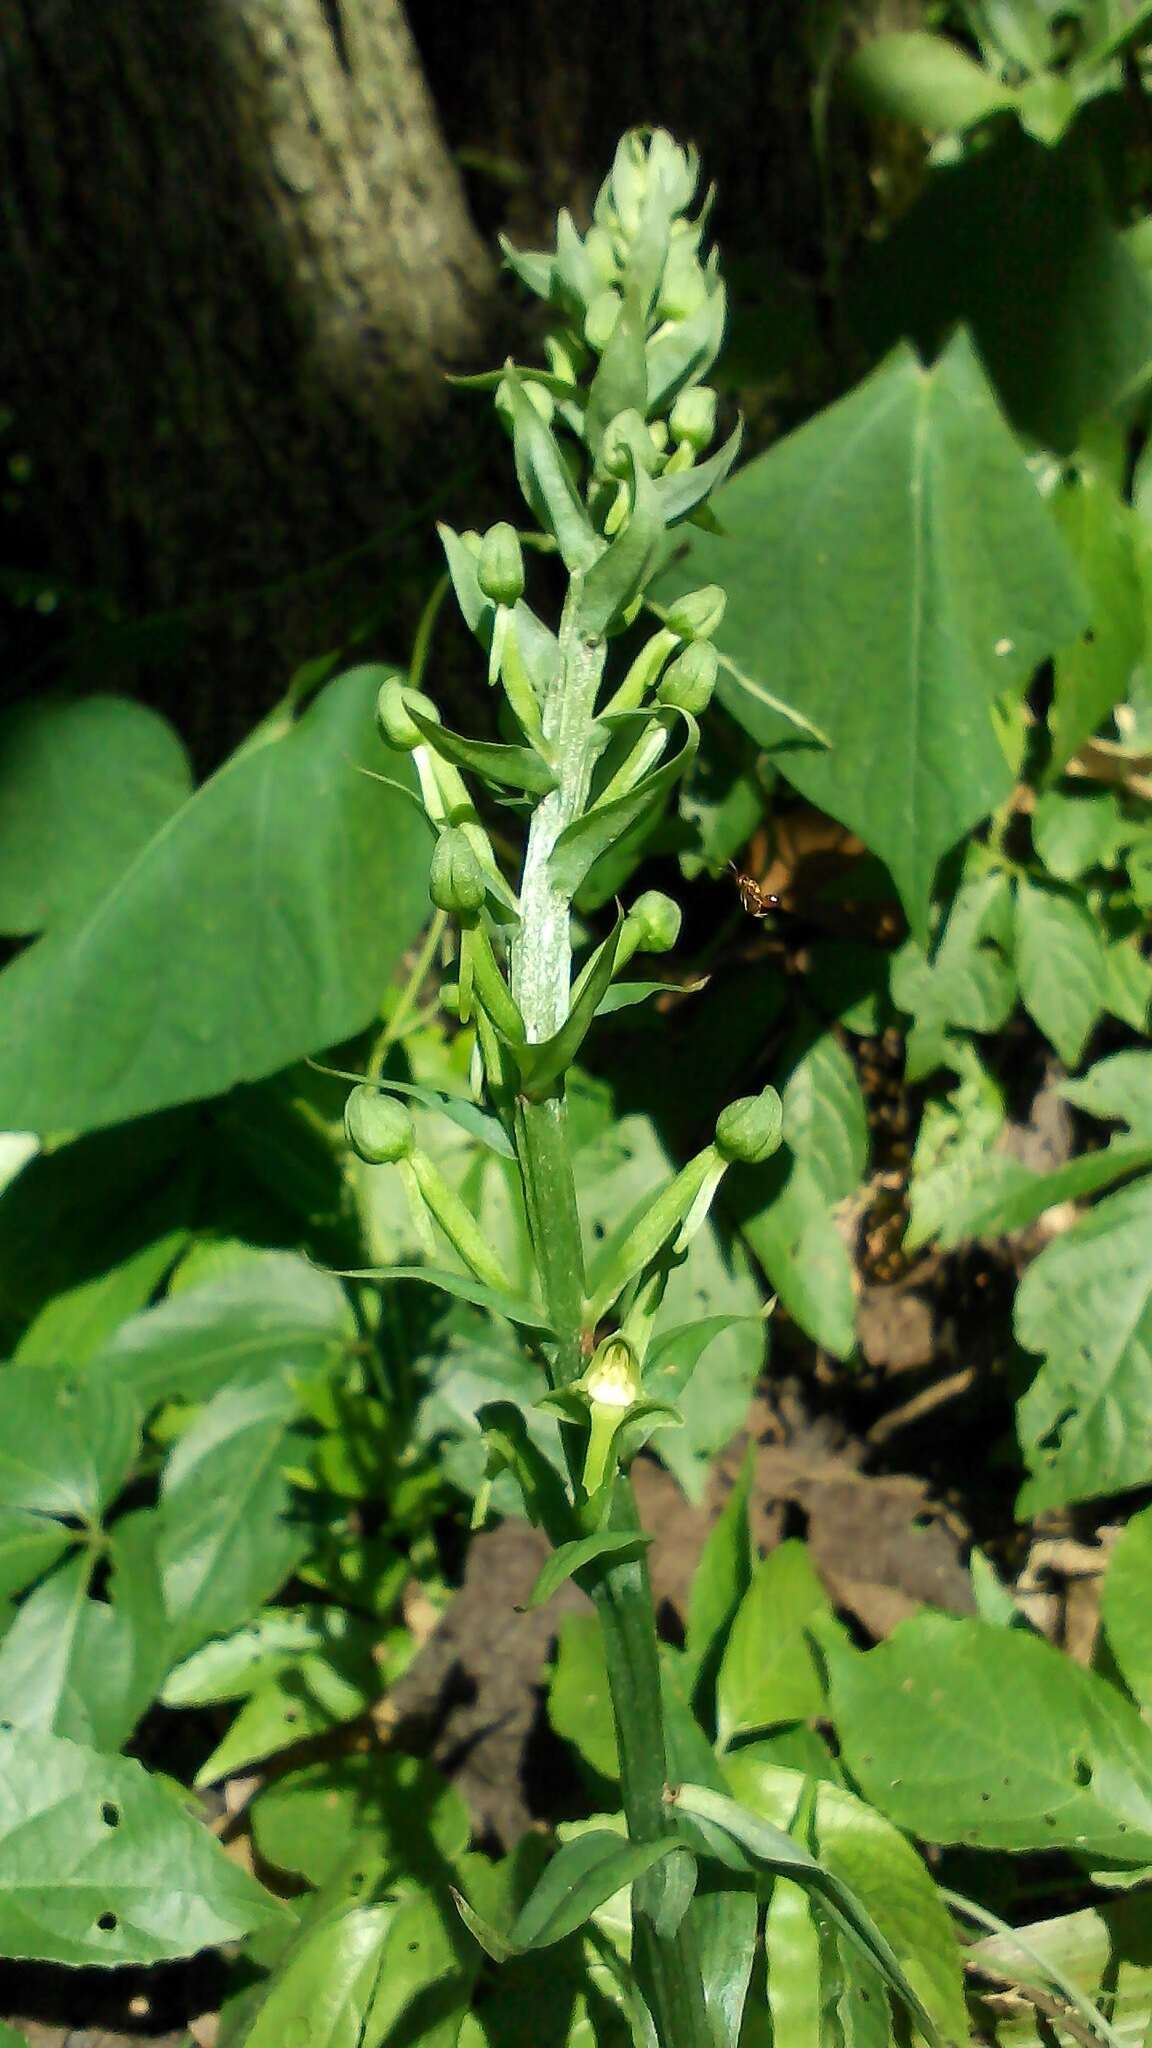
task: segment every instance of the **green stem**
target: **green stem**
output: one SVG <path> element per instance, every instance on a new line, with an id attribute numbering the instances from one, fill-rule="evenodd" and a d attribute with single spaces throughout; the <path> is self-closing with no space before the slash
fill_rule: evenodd
<path id="1" fill-rule="evenodd" d="M 598 749 L 594 709 L 607 651 L 603 640 L 583 641 L 574 628 L 580 581 L 574 577 L 560 633 L 561 665 L 543 705 L 543 724 L 558 782 L 533 815 L 520 893 L 521 924 L 512 959 L 512 988 L 532 1044 L 548 1038 L 564 1024 L 571 997 L 570 901 L 551 876 L 550 857 L 559 835 L 583 810 Z M 631 1839 L 642 1842 L 665 1838 L 671 1826 L 664 1798 L 667 1770 L 655 1613 L 646 1563 L 642 1559 L 603 1568 L 592 1592 L 602 1628 L 620 1760 L 623 1803 Z M 583 1372 L 584 1261 L 563 1094 L 560 1090 L 541 1104 L 517 1102 L 515 1139 L 545 1301 L 558 1340 L 551 1362 L 553 1380 L 562 1385 Z M 689 1913 L 671 1938 L 658 1938 L 653 1921 L 663 1882 L 657 1869 L 633 1886 L 634 1974 L 653 2015 L 661 2048 L 712 2048 L 696 1941 Z M 613 1525 L 633 1530 L 639 1523 L 630 1481 L 618 1478 L 611 1513 Z"/>

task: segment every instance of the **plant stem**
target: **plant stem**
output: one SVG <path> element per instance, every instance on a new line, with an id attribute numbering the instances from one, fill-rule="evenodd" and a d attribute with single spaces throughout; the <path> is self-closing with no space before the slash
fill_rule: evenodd
<path id="1" fill-rule="evenodd" d="M 567 1014 L 571 984 L 570 901 L 550 874 L 550 856 L 563 829 L 582 813 L 599 744 L 593 716 L 607 651 L 604 640 L 583 641 L 574 628 L 581 579 L 574 576 L 560 631 L 561 664 L 541 711 L 558 785 L 534 812 L 521 881 L 521 929 L 513 951 L 513 989 L 531 1042 L 539 1042 L 560 1028 Z M 664 1797 L 667 1770 L 656 1625 L 647 1565 L 642 1559 L 603 1568 L 592 1591 L 602 1629 L 620 1758 L 622 1795 L 631 1840 L 643 1842 L 665 1837 L 671 1826 Z M 583 1251 L 563 1093 L 559 1092 L 541 1104 L 517 1103 L 515 1138 L 545 1301 L 557 1340 L 550 1370 L 557 1384 L 578 1378 L 586 1363 L 582 1346 L 585 1289 Z M 633 1886 L 633 1963 L 638 1985 L 653 2015 L 661 2048 L 713 2048 L 690 1913 L 672 1937 L 658 1938 L 653 1921 L 664 1879 L 657 1869 Z M 639 1527 L 631 1484 L 623 1475 L 617 1480 L 611 1516 L 614 1527 Z"/>

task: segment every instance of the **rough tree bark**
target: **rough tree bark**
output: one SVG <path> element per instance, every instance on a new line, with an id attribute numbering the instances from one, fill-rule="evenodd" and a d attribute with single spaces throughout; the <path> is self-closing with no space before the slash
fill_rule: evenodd
<path id="1" fill-rule="evenodd" d="M 282 580 L 348 550 L 397 518 L 407 494 L 428 495 L 420 432 L 446 403 L 443 368 L 478 355 L 493 271 L 465 203 L 397 0 L 114 0 L 6 0 L 0 36 L 0 395 L 15 415 L 15 442 L 30 458 L 29 514 L 51 567 L 72 582 L 109 591 L 130 614 L 198 603 Z M 220 630 L 197 636 L 209 665 L 231 667 L 242 696 L 229 737 L 277 693 L 288 666 L 326 646 L 322 591 L 287 586 L 270 602 L 222 608 Z"/>

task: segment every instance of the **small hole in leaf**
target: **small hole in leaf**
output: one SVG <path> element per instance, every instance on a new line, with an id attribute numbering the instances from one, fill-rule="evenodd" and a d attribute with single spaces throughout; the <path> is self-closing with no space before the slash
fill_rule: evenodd
<path id="1" fill-rule="evenodd" d="M 1085 630 L 1083 637 L 1086 645 L 1091 645 L 1095 644 L 1096 636 L 1095 629 L 1090 627 Z"/>
<path id="2" fill-rule="evenodd" d="M 1045 1813 L 1043 1817 L 1045 1824 L 1051 1827 L 1056 1827 L 1056 1815 L 1049 1813 Z"/>
<path id="3" fill-rule="evenodd" d="M 597 1241 L 602 1241 L 606 1234 L 604 1224 L 598 1220 L 593 1222 L 592 1229 L 592 1236 Z"/>
<path id="4" fill-rule="evenodd" d="M 991 1793 L 985 1790 L 980 1793 L 980 1798 L 982 1803 L 989 1803 L 991 1799 Z"/>
<path id="5" fill-rule="evenodd" d="M 899 1789 L 902 1785 L 902 1779 L 897 1777 L 890 1780 L 890 1789 Z"/>
<path id="6" fill-rule="evenodd" d="M 106 1911 L 99 1916 L 97 1926 L 101 1931 L 108 1932 L 115 1931 L 118 1925 L 117 1915 L 111 1911 Z"/>
<path id="7" fill-rule="evenodd" d="M 1082 1755 L 1076 1758 L 1074 1764 L 1074 1775 L 1076 1783 L 1081 1786 L 1089 1786 L 1092 1781 L 1092 1765 L 1090 1760 Z"/>
<path id="8" fill-rule="evenodd" d="M 121 1818 L 120 1808 L 113 1802 L 105 1800 L 101 1807 L 101 1818 L 105 1825 L 111 1828 L 118 1826 Z"/>
<path id="9" fill-rule="evenodd" d="M 1117 1832 L 1122 1833 L 1128 1833 L 1128 1824 L 1122 1821 L 1117 1823 Z"/>
<path id="10" fill-rule="evenodd" d="M 419 1951 L 420 1945 L 419 1941 L 411 1941 L 407 1946 L 408 1954 L 414 1954 Z"/>
<path id="11" fill-rule="evenodd" d="M 285 1722 L 291 1725 L 295 1724 L 299 1718 L 299 1709 L 291 1708 L 286 1710 L 284 1716 Z"/>

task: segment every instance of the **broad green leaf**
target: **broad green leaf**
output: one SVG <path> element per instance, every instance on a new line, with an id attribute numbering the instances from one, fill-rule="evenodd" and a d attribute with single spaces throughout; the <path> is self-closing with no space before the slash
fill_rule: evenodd
<path id="1" fill-rule="evenodd" d="M 1118 1691 L 1033 1634 L 977 1621 L 924 1613 L 900 1625 L 891 1638 L 867 1654 L 831 1660 L 832 1707 L 845 1763 L 864 1796 L 898 1825 L 928 1840 L 1013 1851 L 1065 1848 L 1126 1864 L 1142 1864 L 1152 1859 L 1152 1732 Z"/>
<path id="2" fill-rule="evenodd" d="M 863 1174 L 868 1148 L 866 1113 L 852 1060 L 831 1031 L 811 1042 L 796 1062 L 783 1090 L 785 1148 L 743 1188 L 727 1183 L 724 1200 L 738 1216 L 741 1232 L 791 1315 L 816 1340 L 841 1358 L 849 1356 L 855 1345 L 855 1295 L 850 1258 L 833 1216 L 836 1205 L 855 1193 Z"/>
<path id="3" fill-rule="evenodd" d="M 764 1923 L 766 1991 L 774 2048 L 821 2048 L 827 2037 L 823 2022 L 823 1995 L 820 1934 L 807 1890 L 789 1878 L 777 1877 L 772 1883 Z"/>
<path id="4" fill-rule="evenodd" d="M 147 1963 L 179 1957 L 281 1923 L 286 1910 L 226 1855 L 205 1829 L 134 1761 L 106 1757 L 58 1737 L 19 1730 L 0 1734 L 0 1949 L 6 1956 L 73 1965 Z"/>
<path id="5" fill-rule="evenodd" d="M 323 1884 L 346 1858 L 351 1843 L 362 1834 L 373 1853 L 397 1862 L 406 1870 L 431 1871 L 444 1860 L 451 1862 L 466 1849 L 470 1833 L 469 1815 L 460 1794 L 430 1765 L 414 1757 L 382 1750 L 314 1762 L 275 1780 L 260 1792 L 252 1808 L 252 1830 L 262 1858 L 278 1869 L 300 1875 L 315 1885 Z"/>
<path id="6" fill-rule="evenodd" d="M 418 2037 L 420 2048 L 456 2048 L 480 1959 L 461 1931 L 447 1899 L 428 1893 L 404 1895 L 396 1906 L 363 2033 L 348 2048 L 397 2048 L 404 2040 Z M 310 2040 L 300 2047 L 313 2048 Z"/>
<path id="7" fill-rule="evenodd" d="M 182 742 L 164 719 L 143 704 L 103 694 L 75 700 L 46 694 L 16 704 L 0 715 L 0 932 L 28 936 L 95 901 L 191 793 L 191 771 Z"/>
<path id="8" fill-rule="evenodd" d="M 1135 254 L 1119 227 L 1099 152 L 1086 125 L 1055 149 L 1011 129 L 991 144 L 931 173 L 919 200 L 860 264 L 852 297 L 857 328 L 873 351 L 907 336 L 928 353 L 940 347 L 959 322 L 967 326 L 1013 425 L 1030 440 L 1065 453 L 1076 447 L 1088 421 L 1107 412 L 1144 381 L 1152 354 L 1152 290 Z M 1047 651 L 1068 646 L 1086 621 L 1069 617 L 1062 602 Z"/>
<path id="9" fill-rule="evenodd" d="M 1012 777 L 993 728 L 992 706 L 1006 691 L 1018 691 L 1039 660 L 1075 636 L 1085 611 L 1076 575 L 966 340 L 959 336 L 930 370 L 902 347 L 852 393 L 745 468 L 714 502 L 726 537 L 694 536 L 662 593 L 715 579 L 730 592 L 719 644 L 748 682 L 722 678 L 719 696 L 763 747 L 794 737 L 791 727 L 756 696 L 759 683 L 768 685 L 830 736 L 828 750 L 789 747 L 786 774 L 803 794 L 859 833 L 890 869 L 917 935 L 925 934 L 930 891 L 940 857 L 1008 794 Z"/>
<path id="10" fill-rule="evenodd" d="M 35 1511 L 0 1507 L 0 1603 L 6 1603 L 44 1573 L 76 1541 L 73 1530 Z"/>
<path id="11" fill-rule="evenodd" d="M 686 1674 L 694 1695 L 705 1694 L 710 1711 L 719 1661 L 733 1621 L 751 1582 L 753 1560 L 748 1508 L 754 1461 L 749 1454 L 701 1553 L 689 1595 L 685 1641 Z M 709 1710 L 709 1725 L 715 1719 Z"/>
<path id="12" fill-rule="evenodd" d="M 888 1988 L 905 2004 L 931 2044 L 937 2040 L 935 2024 L 889 1941 L 851 1885 L 831 1867 L 816 1859 L 786 1832 L 736 1800 L 693 1784 L 678 1787 L 673 1810 L 703 1825 L 711 1839 L 728 1841 L 747 1864 L 799 1882 L 815 1893 L 838 1932 L 854 1944 L 881 1975 Z M 797 1780 L 797 1791 L 802 1791 L 803 1781 Z"/>
<path id="13" fill-rule="evenodd" d="M 382 765 L 372 712 L 383 669 L 360 668 L 331 683 L 300 719 L 263 728 L 150 839 L 94 907 L 63 921 L 0 973 L 0 1123 L 43 1132 L 99 1128 L 175 1103 L 217 1094 L 353 1034 L 371 1021 L 398 954 L 426 914 L 427 832 L 410 805 L 358 770 Z"/>
<path id="14" fill-rule="evenodd" d="M 566 1616 L 560 1631 L 557 1655 L 548 1696 L 548 1716 L 555 1731 L 571 1743 L 596 1773 L 607 1780 L 615 1780 L 619 1768 L 615 1729 L 607 1682 L 607 1672 L 599 1624 L 594 1614 Z"/>
<path id="15" fill-rule="evenodd" d="M 1061 1092 L 1067 1100 L 1096 1118 L 1119 1121 L 1128 1126 L 1133 1136 L 1152 1141 L 1152 1052 L 1129 1050 L 1111 1055 L 1095 1063 L 1089 1071 L 1078 1079 L 1064 1082 Z"/>
<path id="16" fill-rule="evenodd" d="M 293 1375 L 301 1379 L 315 1378 L 336 1361 L 353 1340 L 354 1327 L 348 1300 L 337 1280 L 300 1257 L 282 1251 L 249 1256 L 233 1267 L 182 1289 L 125 1323 L 99 1353 L 92 1370 L 130 1390 L 145 1410 L 166 1399 L 205 1400 L 222 1388 Z"/>
<path id="17" fill-rule="evenodd" d="M 365 1714 L 382 1693 L 386 1680 L 377 1659 L 375 1632 L 366 1622 L 357 1619 L 320 1649 L 311 1650 L 269 1675 L 251 1692 L 215 1748 L 197 1770 L 195 1784 L 210 1785 L 297 1744 L 314 1738 Z"/>
<path id="18" fill-rule="evenodd" d="M 6 2023 L 0 2022 L 0 2048 L 30 2048 L 27 2035 Z"/>
<path id="19" fill-rule="evenodd" d="M 937 1232 L 939 1244 L 947 1248 L 971 1238 L 1023 1230 L 1046 1211 L 1066 1201 L 1078 1201 L 1152 1166 L 1152 1142 L 1117 1139 L 1100 1151 L 1083 1153 L 1048 1174 L 1036 1173 L 1011 1156 L 993 1153 L 968 1161 L 962 1182 L 957 1176 L 946 1210 L 943 1199 L 947 1191 L 941 1187 Z M 919 1222 L 906 1241 L 912 1246 L 923 1241 Z"/>
<path id="20" fill-rule="evenodd" d="M 106 1345 L 127 1318 L 142 1310 L 187 1245 L 187 1232 L 183 1228 L 168 1232 L 145 1244 L 107 1271 L 53 1295 L 27 1327 L 13 1353 L 13 1361 L 20 1364 L 80 1366 Z"/>
<path id="21" fill-rule="evenodd" d="M 272 1973 L 251 2024 L 242 2034 L 243 2048 L 364 2048 L 366 2017 L 383 1967 L 396 1917 L 396 1906 L 390 1903 L 367 1907 L 350 1906 L 304 1931 Z"/>
<path id="22" fill-rule="evenodd" d="M 364 1644 L 370 1649 L 373 1638 L 362 1621 L 340 1608 L 324 1605 L 263 1608 L 253 1620 L 230 1634 L 211 1639 L 178 1664 L 165 1678 L 161 1698 L 170 1707 L 215 1705 L 249 1697 L 267 1681 L 293 1669 L 300 1659 L 311 1653 L 340 1652 L 349 1645 Z"/>
<path id="23" fill-rule="evenodd" d="M 1011 895 L 1005 876 L 994 872 L 962 886 L 949 908 L 945 925 L 930 958 L 915 939 L 909 939 L 894 958 L 891 971 L 891 993 L 894 1004 L 914 1019 L 914 1030 L 908 1039 L 908 1080 L 919 1080 L 943 1062 L 947 1033 L 955 1029 L 984 1033 L 999 1031 L 1011 1013 L 1016 997 L 1016 977 L 1005 955 L 1011 939 Z"/>
<path id="24" fill-rule="evenodd" d="M 737 1738 L 787 1721 L 803 1721 L 822 1713 L 825 1689 L 805 1630 L 816 1615 L 830 1613 L 830 1602 L 803 1543 L 792 1539 L 778 1545 L 759 1565 L 735 1617 L 720 1666 L 717 1684 L 717 1734 L 720 1747 L 727 1750 Z"/>
<path id="25" fill-rule="evenodd" d="M 132 1466 L 139 1440 L 138 1408 L 129 1391 L 92 1374 L 84 1378 L 38 1367 L 7 1367 L 0 1376 L 0 1506 L 93 1522 L 117 1493 Z"/>
<path id="26" fill-rule="evenodd" d="M 959 1084 L 942 1097 L 930 1096 L 926 1100 L 914 1149 L 909 1194 L 910 1219 L 904 1242 L 910 1250 L 920 1246 L 949 1229 L 968 1197 L 987 1184 L 991 1150 L 1004 1125 L 1006 1113 L 1002 1093 L 967 1041 L 959 1041 L 953 1059 L 962 1064 Z"/>
<path id="27" fill-rule="evenodd" d="M 1049 1039 L 1067 1066 L 1077 1066 L 1102 1006 L 1105 963 L 1097 925 L 1081 901 L 1038 887 L 1021 876 L 1017 884 L 1015 960 L 1023 1004 L 1042 1033 Z"/>
<path id="28" fill-rule="evenodd" d="M 1016 94 L 991 73 L 973 61 L 959 45 L 944 36 L 913 30 L 883 34 L 867 39 L 843 68 L 844 87 L 865 110 L 933 132 L 966 129 L 1015 104 Z"/>
<path id="29" fill-rule="evenodd" d="M 527 1603 L 529 1609 L 543 1606 L 562 1585 L 586 1566 L 601 1558 L 613 1558 L 622 1562 L 642 1556 L 651 1540 L 650 1536 L 634 1531 L 605 1529 L 560 1545 L 550 1556 L 537 1577 Z"/>
<path id="30" fill-rule="evenodd" d="M 156 1557 L 157 1518 L 153 1510 L 142 1510 L 118 1520 L 106 1541 L 111 1574 L 106 1598 L 91 1597 L 91 1580 L 98 1553 L 88 1547 L 69 1559 L 25 1597 L 0 1644 L 0 1718 L 15 1726 L 60 1735 L 101 1750 L 115 1751 L 124 1744 L 160 1686 L 169 1656 L 168 1626 Z"/>
<path id="31" fill-rule="evenodd" d="M 893 1949 L 943 2035 L 959 2042 L 967 2038 L 960 1950 L 946 1908 L 928 1871 L 915 1850 L 882 1815 L 848 1790 L 824 1781 L 816 1787 L 812 1829 L 813 1850 L 820 1862 L 855 1893 Z M 735 1752 L 724 1763 L 734 1797 L 776 1826 L 785 1826 L 795 1812 L 805 1780 L 799 1772 L 780 1768 L 759 1744 Z"/>
<path id="32" fill-rule="evenodd" d="M 1051 770 L 1061 769 L 1082 742 L 1090 737 L 1115 705 L 1126 698 L 1130 677 L 1144 647 L 1145 627 L 1142 588 L 1135 555 L 1136 515 L 1120 498 L 1108 478 L 1089 468 L 1055 492 L 1051 505 L 1089 593 L 1090 621 L 1086 632 L 1058 654 L 1053 667 L 1053 698 L 1048 720 L 1052 741 Z"/>
<path id="33" fill-rule="evenodd" d="M 1109 1649 L 1119 1671 L 1141 1708 L 1152 1706 L 1152 1600 L 1148 1597 L 1152 1583 L 1152 1508 L 1144 1508 L 1127 1523 L 1112 1554 L 1101 1595 L 1101 1615 Z"/>
<path id="34" fill-rule="evenodd" d="M 1027 1270 L 1016 1294 L 1015 1336 L 1028 1351 L 1043 1354 L 1043 1363 L 1017 1407 L 1017 1432 L 1031 1476 L 1020 1493 L 1017 1512 L 1027 1516 L 1046 1508 L 1147 1484 L 1152 1467 L 1152 1179 L 1146 1179 L 1105 1198 L 1069 1232 L 1051 1242 Z"/>
<path id="35" fill-rule="evenodd" d="M 1152 1013 L 1152 964 L 1142 952 L 1138 937 L 1105 946 L 1103 1005 L 1107 1012 L 1147 1037 Z"/>
<path id="36" fill-rule="evenodd" d="M 215 1395 L 184 1434 L 167 1461 L 161 1485 L 159 1547 L 165 1599 L 174 1626 L 173 1661 L 213 1635 L 225 1633 L 244 1621 L 280 1588 L 307 1547 L 307 1531 L 290 1519 L 291 1490 L 283 1474 L 298 1408 L 297 1396 L 281 1382 L 266 1381 L 226 1388 Z"/>
<path id="37" fill-rule="evenodd" d="M 1146 43 L 1152 36 L 1152 0 L 1136 0 L 1136 4 L 1129 10 L 1109 9 L 1106 17 L 1109 21 L 1108 31 L 1077 62 L 1086 72 L 1108 63 L 1129 49 Z"/>
<path id="38" fill-rule="evenodd" d="M 698 1889 L 692 1906 L 692 1920 L 701 1966 L 707 2011 L 718 2048 L 737 2048 L 756 1948 L 758 1905 L 754 1891 L 725 1888 L 702 1891 Z"/>
<path id="39" fill-rule="evenodd" d="M 1038 799 L 1032 817 L 1032 842 L 1047 871 L 1059 881 L 1074 882 L 1094 867 L 1112 868 L 1126 837 L 1123 818 L 1117 798 L 1112 791 L 1072 786 L 1046 790 Z"/>

